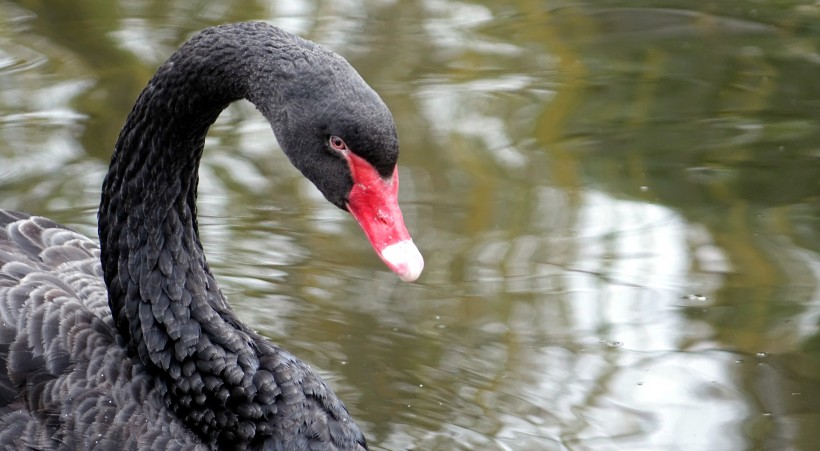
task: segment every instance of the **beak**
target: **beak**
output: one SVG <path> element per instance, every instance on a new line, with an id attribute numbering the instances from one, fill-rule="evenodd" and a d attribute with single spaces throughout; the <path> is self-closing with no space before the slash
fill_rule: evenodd
<path id="1" fill-rule="evenodd" d="M 404 222 L 398 203 L 398 194 L 399 180 L 397 167 L 389 179 L 382 178 L 375 168 L 366 161 L 349 151 L 345 156 L 349 163 L 355 184 L 349 195 L 347 209 L 361 226 L 374 249 L 388 267 L 404 281 L 411 282 L 417 279 L 421 274 L 424 264 L 423 258 L 412 240 Z"/>

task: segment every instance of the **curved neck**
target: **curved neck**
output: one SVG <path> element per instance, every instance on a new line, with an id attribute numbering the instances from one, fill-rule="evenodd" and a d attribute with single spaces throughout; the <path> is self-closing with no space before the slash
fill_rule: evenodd
<path id="1" fill-rule="evenodd" d="M 257 96 L 247 87 L 260 57 L 266 66 L 277 64 L 269 48 L 292 37 L 276 29 L 258 24 L 240 24 L 210 30 L 192 39 L 165 63 L 141 94 L 118 139 L 110 167 L 104 183 L 99 222 L 103 269 L 110 305 L 117 328 L 129 343 L 129 350 L 166 383 L 170 406 L 197 432 L 216 443 L 249 439 L 236 425 L 243 421 L 262 421 L 263 412 L 252 413 L 257 417 L 243 418 L 228 407 L 228 393 L 234 406 L 244 398 L 235 394 L 237 387 L 247 387 L 259 365 L 257 337 L 237 320 L 218 289 L 204 256 L 198 233 L 195 203 L 199 164 L 207 130 L 230 101 Z"/>
<path id="2" fill-rule="evenodd" d="M 207 131 L 228 103 L 248 95 L 230 74 L 246 71 L 249 60 L 240 58 L 235 52 L 212 52 L 208 58 L 197 58 L 196 52 L 214 48 L 206 37 L 186 44 L 161 67 L 140 95 L 119 136 L 103 186 L 99 218 L 99 227 L 104 275 L 109 292 L 109 303 L 119 331 L 137 347 L 142 358 L 146 357 L 144 339 L 147 316 L 137 311 L 144 304 L 155 305 L 179 300 L 180 293 L 189 292 L 197 298 L 190 300 L 227 308 L 211 277 L 199 240 L 195 205 L 199 165 Z M 180 318 L 164 317 L 154 308 L 155 319 L 166 324 Z"/>
<path id="3" fill-rule="evenodd" d="M 303 130 L 317 112 L 332 110 L 317 96 L 303 108 L 319 86 L 329 87 L 330 97 L 365 91 L 364 83 L 342 59 L 312 43 L 262 23 L 242 23 L 208 29 L 188 41 L 159 70 L 140 95 L 118 139 L 104 184 L 99 215 L 102 266 L 114 320 L 132 355 L 137 356 L 154 375 L 170 409 L 214 449 L 288 449 L 332 443 L 343 449 L 366 448 L 364 437 L 330 389 L 305 364 L 259 336 L 238 321 L 224 299 L 207 264 L 198 235 L 196 212 L 197 173 L 207 130 L 229 102 L 246 97 L 267 117 L 291 162 L 316 183 L 329 167 L 315 164 L 317 147 L 305 144 L 304 139 L 321 139 Z M 346 84 L 334 85 L 341 71 Z M 327 164 L 344 165 L 341 158 Z M 387 108 L 377 104 L 378 112 Z M 346 184 L 340 192 L 350 191 Z"/>

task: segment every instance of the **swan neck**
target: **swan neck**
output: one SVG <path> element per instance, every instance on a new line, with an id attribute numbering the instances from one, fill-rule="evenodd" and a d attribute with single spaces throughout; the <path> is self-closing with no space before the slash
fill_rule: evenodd
<path id="1" fill-rule="evenodd" d="M 180 48 L 158 71 L 140 95 L 117 141 L 109 170 L 104 182 L 99 218 L 103 270 L 113 317 L 119 332 L 128 342 L 129 352 L 133 353 L 168 386 L 169 403 L 194 431 L 219 443 L 240 440 L 235 432 L 224 435 L 238 421 L 228 407 L 228 393 L 233 395 L 232 403 L 239 402 L 232 387 L 246 387 L 259 366 L 255 341 L 257 337 L 237 320 L 220 291 L 206 261 L 199 238 L 196 203 L 199 165 L 207 132 L 224 108 L 234 100 L 251 97 L 258 101 L 267 100 L 258 95 L 250 95 L 248 85 L 259 58 L 267 58 L 266 64 L 274 64 L 268 52 L 242 41 L 255 41 L 251 32 L 272 34 L 280 33 L 273 28 L 245 24 L 246 29 L 219 27 L 197 36 Z M 276 42 L 270 35 L 258 42 Z"/>
<path id="2" fill-rule="evenodd" d="M 316 123 L 315 114 L 334 110 L 315 99 L 316 86 L 330 86 L 333 95 L 346 96 L 363 109 L 359 96 L 375 103 L 377 96 L 341 58 L 313 44 L 264 23 L 242 23 L 211 28 L 190 39 L 158 71 L 140 95 L 119 136 L 103 186 L 99 215 L 99 229 L 103 272 L 115 325 L 127 344 L 131 357 L 140 359 L 154 378 L 167 406 L 212 449 L 302 449 L 322 443 L 343 449 L 367 448 L 365 439 L 333 392 L 305 364 L 245 327 L 229 308 L 207 264 L 199 238 L 196 203 L 197 175 L 207 131 L 228 104 L 242 98 L 250 100 L 269 120 L 280 144 L 296 167 L 310 178 L 305 162 L 314 157 L 302 139 L 318 135 L 306 133 L 303 126 Z M 375 108 L 383 119 L 390 116 L 382 103 Z M 313 110 L 302 108 L 313 95 Z M 321 167 L 312 174 L 324 174 L 326 168 Z"/>

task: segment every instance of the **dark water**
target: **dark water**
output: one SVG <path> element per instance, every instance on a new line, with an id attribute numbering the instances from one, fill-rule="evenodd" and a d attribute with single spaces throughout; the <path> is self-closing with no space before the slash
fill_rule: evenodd
<path id="1" fill-rule="evenodd" d="M 331 206 L 286 162 L 267 125 L 248 103 L 229 107 L 211 132 L 202 169 L 200 204 L 203 241 L 224 290 L 243 319 L 319 369 L 344 400 L 376 449 L 512 449 L 814 449 L 820 439 L 820 4 L 813 1 L 418 1 L 61 1 L 0 1 L 0 206 L 48 215 L 93 236 L 99 188 L 116 135 L 136 96 L 157 65 L 198 28 L 224 22 L 261 18 L 327 45 L 347 57 L 382 95 L 396 116 L 401 142 L 402 205 L 409 228 L 428 261 L 420 282 L 405 285 L 383 267 L 350 217 Z"/>

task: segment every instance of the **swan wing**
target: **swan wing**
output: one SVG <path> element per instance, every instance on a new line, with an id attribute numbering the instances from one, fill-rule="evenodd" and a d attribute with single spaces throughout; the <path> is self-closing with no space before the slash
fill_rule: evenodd
<path id="1" fill-rule="evenodd" d="M 165 408 L 163 387 L 159 387 L 141 363 L 127 356 L 124 340 L 116 333 L 110 313 L 99 257 L 99 247 L 95 242 L 48 219 L 17 212 L 0 210 L 0 444 L 13 445 L 18 449 L 147 449 L 196 448 L 198 440 Z"/>

